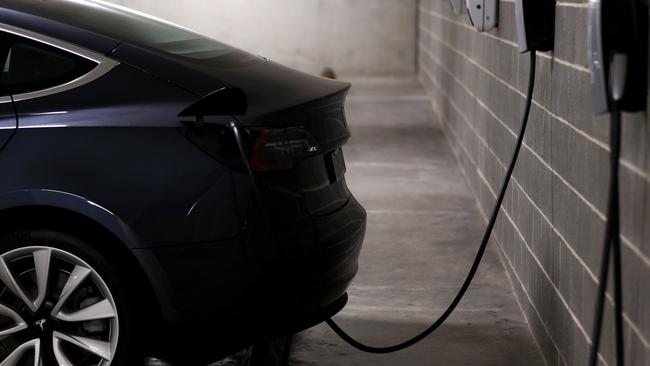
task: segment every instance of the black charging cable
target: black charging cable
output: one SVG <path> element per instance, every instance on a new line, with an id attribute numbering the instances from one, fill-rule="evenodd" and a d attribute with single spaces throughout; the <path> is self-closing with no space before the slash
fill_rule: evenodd
<path id="1" fill-rule="evenodd" d="M 243 138 L 241 134 L 241 128 L 237 122 L 231 121 L 228 127 L 232 130 L 241 158 L 244 162 L 246 172 L 250 179 L 253 193 L 254 193 L 256 199 L 261 206 L 264 215 L 268 215 L 267 211 L 264 207 L 264 205 L 260 191 L 255 178 L 254 173 L 250 164 L 247 157 L 248 155 L 243 142 Z"/>
<path id="2" fill-rule="evenodd" d="M 618 366 L 623 366 L 625 361 L 624 348 L 622 285 L 621 247 L 620 232 L 620 207 L 619 174 L 621 143 L 621 111 L 618 103 L 625 85 L 615 85 L 625 82 L 626 74 L 624 66 L 612 65 L 612 74 L 610 78 L 610 89 L 614 90 L 610 126 L 610 182 L 608 202 L 608 210 L 602 259 L 599 277 L 599 288 L 597 298 L 593 334 L 589 362 L 590 366 L 597 366 L 603 322 L 603 317 L 610 263 L 610 259 L 613 265 L 615 326 L 616 360 Z"/>
<path id="3" fill-rule="evenodd" d="M 523 143 L 531 109 L 535 84 L 536 64 L 536 52 L 531 50 L 530 57 L 530 67 L 529 82 L 524 115 L 522 119 L 521 128 L 508 169 L 502 184 L 501 189 L 477 254 L 469 272 L 461 288 L 451 303 L 442 315 L 428 328 L 416 336 L 404 342 L 393 346 L 383 347 L 374 347 L 366 345 L 356 340 L 344 331 L 334 320 L 330 319 L 326 321 L 336 334 L 353 347 L 361 351 L 369 353 L 382 354 L 393 353 L 410 347 L 426 338 L 439 328 L 448 318 L 454 311 L 459 304 L 469 288 L 476 274 L 485 252 L 495 225 L 497 219 Z"/>
<path id="4" fill-rule="evenodd" d="M 366 345 L 356 340 L 348 334 L 331 318 L 325 321 L 336 334 L 353 347 L 363 352 L 379 354 L 393 353 L 413 346 L 433 333 L 445 322 L 458 306 L 469 288 L 477 272 L 483 258 L 497 219 L 521 149 L 524 139 L 532 104 L 535 85 L 536 65 L 536 51 L 532 50 L 530 54 L 530 65 L 529 82 L 524 113 L 519 134 L 515 146 L 512 159 L 509 165 L 487 227 L 482 239 L 479 249 L 469 272 L 462 286 L 452 302 L 441 316 L 428 328 L 416 336 L 406 341 L 396 345 L 387 347 L 374 347 Z M 240 130 L 236 122 L 232 122 L 229 126 L 233 133 L 248 174 L 252 182 L 252 189 L 263 210 L 264 204 L 256 183 L 255 178 L 245 151 Z M 323 311 L 318 304 L 314 304 L 318 310 Z"/>

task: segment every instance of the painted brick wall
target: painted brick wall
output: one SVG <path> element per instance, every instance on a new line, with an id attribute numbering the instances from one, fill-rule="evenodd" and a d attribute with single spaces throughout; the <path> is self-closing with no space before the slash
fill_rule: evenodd
<path id="1" fill-rule="evenodd" d="M 537 55 L 538 78 L 529 130 L 514 179 L 502 210 L 493 242 L 498 248 L 521 305 L 549 365 L 585 365 L 590 341 L 605 218 L 609 151 L 608 117 L 593 117 L 586 55 L 588 0 L 564 0 L 556 5 L 557 18 L 555 52 Z M 447 1 L 421 0 L 419 6 L 419 77 L 431 96 L 434 108 L 444 126 L 459 161 L 484 213 L 489 213 L 511 154 L 523 109 L 527 82 L 529 56 L 517 53 L 513 0 L 500 1 L 500 29 L 481 35 L 472 29 L 467 18 L 453 13 Z M 621 172 L 622 196 L 622 231 L 625 291 L 625 333 L 629 365 L 650 365 L 650 131 L 647 114 L 624 116 L 624 148 Z M 613 365 L 611 302 L 608 304 L 601 363 Z"/>

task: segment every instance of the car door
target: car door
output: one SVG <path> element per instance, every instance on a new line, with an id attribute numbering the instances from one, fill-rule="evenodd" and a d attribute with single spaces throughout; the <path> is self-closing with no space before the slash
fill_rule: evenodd
<path id="1" fill-rule="evenodd" d="M 5 87 L 0 90 L 0 153 L 17 129 L 17 119 L 14 106 L 9 92 Z M 10 48 L 10 44 L 4 38 L 0 37 L 0 69 L 2 72 L 0 75 L 0 85 L 5 74 L 5 65 L 6 65 Z"/>

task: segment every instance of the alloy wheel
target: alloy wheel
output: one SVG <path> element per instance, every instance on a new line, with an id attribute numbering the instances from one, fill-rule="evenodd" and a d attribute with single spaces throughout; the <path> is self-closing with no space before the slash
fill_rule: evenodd
<path id="1" fill-rule="evenodd" d="M 109 366 L 116 352 L 119 333 L 117 308 L 108 287 L 97 271 L 73 254 L 57 248 L 41 246 L 34 246 L 16 249 L 0 255 L 0 361 L 0 366 Z"/>

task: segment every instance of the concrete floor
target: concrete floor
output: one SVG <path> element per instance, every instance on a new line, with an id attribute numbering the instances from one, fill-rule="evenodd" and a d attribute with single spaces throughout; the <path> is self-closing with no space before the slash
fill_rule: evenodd
<path id="1" fill-rule="evenodd" d="M 439 124 L 433 116 L 431 105 L 420 86 L 415 81 L 396 81 L 378 82 L 360 81 L 355 84 L 349 99 L 347 112 L 353 136 L 344 151 L 348 167 L 348 182 L 351 190 L 368 211 L 369 225 L 358 276 L 349 291 L 350 299 L 348 306 L 336 317 L 336 321 L 357 338 L 373 345 L 384 346 L 403 341 L 425 329 L 447 306 L 462 282 L 475 255 L 485 224 Z M 472 287 L 456 312 L 438 332 L 414 348 L 390 355 L 372 355 L 359 352 L 345 344 L 324 324 L 297 335 L 290 363 L 295 366 L 417 365 L 519 365 L 536 366 L 545 364 L 517 304 L 510 284 L 497 258 L 495 249 L 491 246 Z"/>

